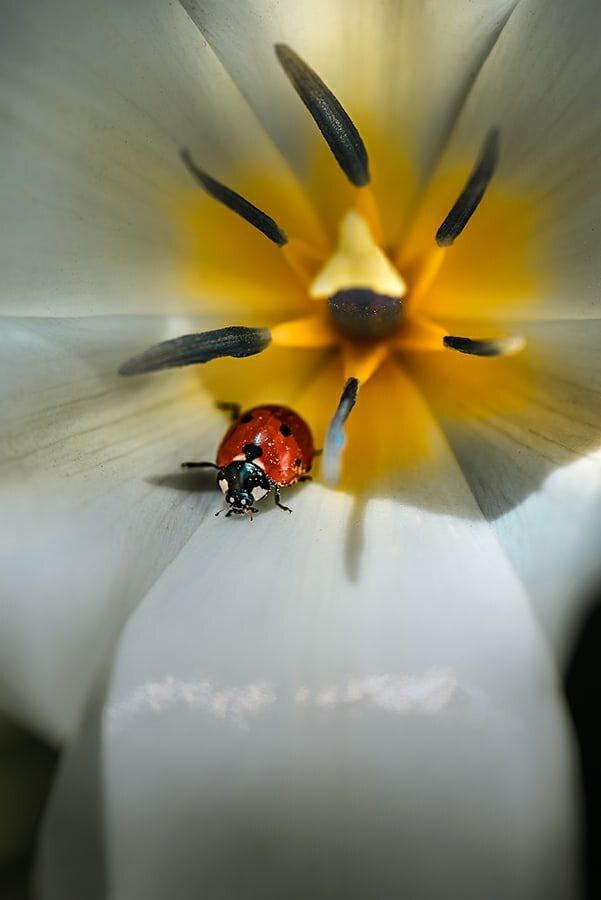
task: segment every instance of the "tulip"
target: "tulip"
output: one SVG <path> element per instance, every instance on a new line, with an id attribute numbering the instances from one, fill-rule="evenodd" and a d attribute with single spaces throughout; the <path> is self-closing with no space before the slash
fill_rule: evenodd
<path id="1" fill-rule="evenodd" d="M 96 897 L 321 898 L 542 897 L 574 895 L 577 833 L 572 738 L 558 681 L 585 590 L 599 575 L 599 246 L 599 10 L 594 0 L 453 0 L 449 3 L 186 0 L 182 3 L 54 1 L 5 14 L 0 82 L 5 236 L 2 242 L 3 485 L 0 711 L 65 751 L 39 841 L 35 891 L 44 900 Z M 313 482 L 287 494 L 292 517 L 263 505 L 253 524 L 214 518 L 219 499 L 212 478 L 179 471 L 182 459 L 211 459 L 228 423 L 216 403 L 288 403 L 309 422 L 325 455 Z"/>

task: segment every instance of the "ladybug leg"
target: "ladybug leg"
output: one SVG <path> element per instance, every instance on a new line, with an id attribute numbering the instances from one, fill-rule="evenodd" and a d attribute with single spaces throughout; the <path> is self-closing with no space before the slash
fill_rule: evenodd
<path id="1" fill-rule="evenodd" d="M 311 475 L 304 475 L 299 478 L 299 482 L 308 482 L 313 480 Z"/>
<path id="2" fill-rule="evenodd" d="M 194 461 L 188 461 L 181 463 L 181 468 L 210 468 L 219 469 L 219 466 L 211 462 L 205 461 L 196 462 Z"/>
<path id="3" fill-rule="evenodd" d="M 276 506 L 285 511 L 292 513 L 292 509 L 286 506 L 281 503 L 281 497 L 280 490 L 276 487 L 274 491 L 275 502 Z"/>
<path id="4" fill-rule="evenodd" d="M 238 403 L 232 402 L 216 402 L 216 407 L 221 410 L 229 413 L 232 421 L 236 421 L 240 417 L 241 411 L 241 407 Z"/>

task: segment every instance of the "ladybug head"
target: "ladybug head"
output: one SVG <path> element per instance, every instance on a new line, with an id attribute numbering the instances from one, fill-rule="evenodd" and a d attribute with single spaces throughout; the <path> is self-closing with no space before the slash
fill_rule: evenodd
<path id="1" fill-rule="evenodd" d="M 233 514 L 241 514 L 258 511 L 252 505 L 263 498 L 271 491 L 271 484 L 264 471 L 255 463 L 242 460 L 233 462 L 219 470 L 217 478 L 218 484 L 224 495 L 228 509 L 227 516 Z"/>

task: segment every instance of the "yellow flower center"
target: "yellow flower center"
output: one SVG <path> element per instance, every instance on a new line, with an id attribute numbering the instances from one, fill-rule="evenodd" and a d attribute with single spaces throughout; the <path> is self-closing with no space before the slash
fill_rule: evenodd
<path id="1" fill-rule="evenodd" d="M 523 346 L 518 340 L 506 346 L 506 356 L 491 360 L 457 353 L 443 347 L 444 336 L 460 331 L 494 339 L 504 334 L 503 314 L 510 319 L 514 302 L 533 293 L 534 277 L 528 254 L 535 223 L 530 202 L 492 187 L 469 232 L 451 248 L 438 247 L 432 240 L 432 226 L 465 176 L 465 169 L 448 174 L 401 248 L 384 248 L 378 239 L 383 231 L 370 187 L 358 189 L 355 205 L 340 218 L 336 246 L 328 246 L 317 229 L 313 231 L 295 197 L 264 174 L 237 180 L 252 197 L 284 197 L 289 210 L 295 211 L 304 239 L 293 239 L 280 251 L 205 195 L 187 192 L 176 212 L 188 236 L 183 257 L 186 289 L 195 297 L 215 297 L 220 322 L 270 325 L 273 345 L 261 355 L 242 360 L 221 359 L 195 370 L 217 401 L 234 400 L 245 406 L 282 401 L 295 407 L 309 422 L 321 446 L 344 380 L 355 376 L 362 384 L 361 400 L 351 418 L 342 485 L 355 489 L 390 473 L 391 468 L 413 467 L 431 458 L 436 442 L 428 410 L 420 399 L 419 388 L 424 387 L 438 413 L 468 418 L 491 406 L 499 411 L 522 404 L 531 375 L 528 354 L 510 356 Z M 386 336 L 352 336 L 331 313 L 331 298 L 357 288 L 402 301 L 401 319 Z M 272 324 L 278 307 L 282 310 L 281 322 Z M 507 222 L 516 223 L 508 234 Z"/>
<path id="2" fill-rule="evenodd" d="M 444 248 L 436 248 L 426 260 L 407 297 L 407 285 L 400 272 L 378 244 L 376 238 L 379 228 L 368 223 L 358 210 L 349 210 L 341 220 L 337 247 L 308 285 L 309 298 L 322 302 L 317 312 L 276 326 L 272 331 L 274 346 L 320 348 L 338 347 L 342 354 L 345 378 L 355 377 L 364 385 L 392 351 L 405 349 L 422 350 L 442 349 L 446 330 L 418 312 L 418 301 L 434 278 L 445 252 Z"/>
<path id="3" fill-rule="evenodd" d="M 371 160 L 353 122 L 317 74 L 288 47 L 275 48 L 284 71 L 313 118 L 348 181 L 346 209 L 339 219 L 337 239 L 332 247 L 305 194 L 298 187 L 263 173 L 232 172 L 233 190 L 204 171 L 185 150 L 181 158 L 205 193 L 188 193 L 176 214 L 190 240 L 182 247 L 187 289 L 203 299 L 203 311 L 221 319 L 218 328 L 155 346 L 122 366 L 122 375 L 137 374 L 159 368 L 200 363 L 202 379 L 218 401 L 290 404 L 308 420 L 319 444 L 325 444 L 324 471 L 337 478 L 346 421 L 361 388 L 360 402 L 349 420 L 349 452 L 346 459 L 346 483 L 357 487 L 395 466 L 419 464 L 431 457 L 440 438 L 431 418 L 432 407 L 444 416 L 479 416 L 481 409 L 514 407 L 525 402 L 531 371 L 528 353 L 514 357 L 525 345 L 516 328 L 499 328 L 504 315 L 509 323 L 512 304 L 536 295 L 530 245 L 536 230 L 531 204 L 491 183 L 499 158 L 500 134 L 492 127 L 484 137 L 478 157 L 457 170 L 436 175 L 399 247 L 397 222 L 381 221 L 380 210 L 389 218 L 395 211 L 385 184 L 377 182 L 377 171 L 407 173 L 406 160 L 390 161 L 390 143 L 369 137 L 375 153 Z M 332 208 L 341 209 L 339 192 L 332 190 Z M 387 147 L 388 158 L 378 155 L 381 146 Z"/>

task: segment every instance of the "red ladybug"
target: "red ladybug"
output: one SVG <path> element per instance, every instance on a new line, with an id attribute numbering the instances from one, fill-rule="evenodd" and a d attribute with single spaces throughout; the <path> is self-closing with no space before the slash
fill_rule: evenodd
<path id="1" fill-rule="evenodd" d="M 251 514 L 258 511 L 252 504 L 263 499 L 273 490 L 276 504 L 280 509 L 292 511 L 280 502 L 280 488 L 307 479 L 315 453 L 312 435 L 309 426 L 298 414 L 288 407 L 272 405 L 255 407 L 240 415 L 240 408 L 233 404 L 220 404 L 220 408 L 230 409 L 235 420 L 226 433 L 218 449 L 216 463 L 206 462 L 186 462 L 181 465 L 185 468 L 210 467 L 218 469 L 217 482 L 224 495 L 228 506 L 227 517 L 233 514 Z"/>

